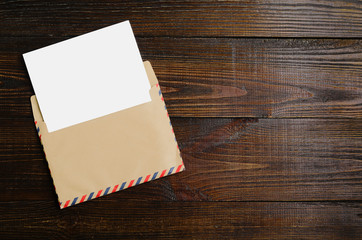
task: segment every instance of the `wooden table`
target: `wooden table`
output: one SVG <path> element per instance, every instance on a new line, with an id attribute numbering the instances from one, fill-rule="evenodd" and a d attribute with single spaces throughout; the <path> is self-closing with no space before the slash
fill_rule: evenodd
<path id="1" fill-rule="evenodd" d="M 362 239 L 362 2 L 351 0 L 327 1 L 304 0 L 216 1 L 147 1 L 83 0 L 43 1 L 14 0 L 0 2 L 0 239 L 250 239 Z M 185 172 L 122 191 L 70 208 L 59 210 L 49 171 L 34 127 L 29 99 L 33 91 L 21 54 L 54 43 L 128 19 L 131 20 L 143 59 L 151 61 L 160 83 L 186 166 Z"/>

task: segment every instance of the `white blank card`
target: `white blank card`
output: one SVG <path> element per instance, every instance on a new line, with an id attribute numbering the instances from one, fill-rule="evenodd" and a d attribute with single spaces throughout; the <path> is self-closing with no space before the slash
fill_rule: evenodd
<path id="1" fill-rule="evenodd" d="M 144 66 L 129 21 L 126 21 L 61 42 L 30 52 L 23 54 L 24 60 L 45 122 L 49 132 L 55 131 L 64 128 L 151 101 L 149 93 L 150 86 Z"/>

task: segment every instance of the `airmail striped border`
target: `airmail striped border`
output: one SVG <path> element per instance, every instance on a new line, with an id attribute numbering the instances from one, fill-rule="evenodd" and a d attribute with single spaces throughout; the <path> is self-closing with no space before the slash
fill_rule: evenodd
<path id="1" fill-rule="evenodd" d="M 59 202 L 60 208 L 64 208 L 96 198 L 128 188 L 139 185 L 139 184 L 144 183 L 160 178 L 179 172 L 185 169 L 183 164 L 180 165 L 176 167 L 172 167 L 169 169 L 165 169 L 162 171 L 153 173 L 148 175 L 144 177 L 139 177 L 136 181 L 136 179 L 126 182 L 121 183 L 123 184 L 118 184 L 114 186 L 110 186 L 105 189 L 102 189 L 97 192 L 93 192 L 89 194 L 86 194 L 82 196 L 76 197 L 73 199 L 63 202 Z"/>

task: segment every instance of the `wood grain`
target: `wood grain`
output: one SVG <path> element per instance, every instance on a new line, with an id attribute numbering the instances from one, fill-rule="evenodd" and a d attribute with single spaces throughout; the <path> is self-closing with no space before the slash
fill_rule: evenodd
<path id="1" fill-rule="evenodd" d="M 176 1 L 58 0 L 49 1 L 29 0 L 4 0 L 0 5 L 0 239 L 265 239 L 362 239 L 362 25 L 362 0 L 295 0 Z M 186 167 L 186 171 L 68 208 L 59 210 L 52 181 L 33 122 L 29 99 L 33 92 L 21 54 L 39 48 L 128 19 L 131 21 L 143 59 L 151 61 L 158 77 Z"/>
<path id="2" fill-rule="evenodd" d="M 170 115 L 176 117 L 248 117 L 289 118 L 293 117 L 326 118 L 346 117 L 351 118 L 362 118 L 362 112 L 362 40 L 288 39 L 229 39 L 149 38 L 139 38 L 138 41 L 143 58 L 151 62 L 159 79 Z M 0 41 L 0 82 L 1 86 L 0 105 L 0 115 L 11 117 L 23 117 L 31 115 L 29 98 L 33 93 L 21 54 L 28 51 L 62 40 L 61 38 L 39 38 L 7 38 Z"/>
<path id="3" fill-rule="evenodd" d="M 137 36 L 207 37 L 211 36 L 246 37 L 310 37 L 345 38 L 362 36 L 362 14 L 361 1 L 354 0 L 320 1 L 307 0 L 253 1 L 246 0 L 242 1 L 117 1 L 110 0 L 102 1 L 72 1 L 68 0 L 56 1 L 45 1 L 14 0 L 0 2 L 0 14 L 3 18 L 0 22 L 1 36 L 72 36 L 81 34 L 129 19 Z"/>
<path id="4" fill-rule="evenodd" d="M 296 202 L 281 203 L 277 202 L 229 202 L 172 202 L 142 201 L 107 201 L 95 200 L 76 207 L 72 207 L 62 210 L 56 209 L 53 202 L 45 201 L 0 203 L 0 212 L 5 213 L 0 215 L 0 237 L 5 236 L 1 239 L 32 239 L 34 235 L 39 239 L 192 239 L 347 239 L 359 239 L 362 233 L 361 203 L 338 203 L 330 202 L 322 203 L 308 202 L 304 203 Z"/>
<path id="5" fill-rule="evenodd" d="M 362 200 L 362 122 L 358 120 L 287 119 L 283 120 L 255 119 L 230 119 L 210 118 L 206 119 L 188 118 L 171 118 L 186 167 L 185 172 L 110 195 L 104 198 L 135 200 L 139 199 L 165 201 L 312 201 Z M 15 120 L 1 119 L 0 124 L 0 156 L 1 161 L 0 174 L 0 201 L 49 200 L 56 198 L 45 159 L 31 119 L 21 119 Z"/>

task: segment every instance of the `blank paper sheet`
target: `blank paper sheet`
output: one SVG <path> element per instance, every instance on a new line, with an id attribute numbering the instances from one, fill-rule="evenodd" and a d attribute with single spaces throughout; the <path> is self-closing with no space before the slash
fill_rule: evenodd
<path id="1" fill-rule="evenodd" d="M 40 109 L 49 132 L 51 132 L 103 116 L 151 101 L 149 92 L 150 86 L 140 53 L 129 21 L 126 21 L 61 42 L 30 52 L 23 54 L 24 59 L 39 105 Z"/>

